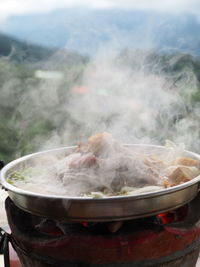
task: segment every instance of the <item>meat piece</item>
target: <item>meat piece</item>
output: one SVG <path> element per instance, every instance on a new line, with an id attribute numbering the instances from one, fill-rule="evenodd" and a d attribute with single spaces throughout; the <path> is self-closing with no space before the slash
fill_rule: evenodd
<path id="1" fill-rule="evenodd" d="M 130 186 L 139 187 L 150 185 L 158 185 L 160 181 L 158 173 L 156 169 L 152 167 L 150 167 L 142 160 L 135 157 L 126 157 L 122 156 L 118 163 L 118 167 L 115 170 L 115 176 L 112 181 L 111 186 L 111 188 L 115 191 L 120 191 L 122 187 L 126 186 Z"/>
<path id="2" fill-rule="evenodd" d="M 89 150 L 88 143 L 85 143 L 81 142 L 77 144 L 79 145 L 78 146 L 76 150 L 76 153 L 89 153 Z"/>
<path id="3" fill-rule="evenodd" d="M 107 158 L 108 156 L 113 154 L 121 149 L 121 145 L 114 140 L 111 135 L 105 132 L 98 134 L 91 136 L 88 140 L 88 145 L 89 151 L 91 151 L 95 156 L 103 158 Z"/>
<path id="4" fill-rule="evenodd" d="M 81 155 L 80 156 L 73 159 L 71 161 L 69 164 L 69 168 L 76 168 L 78 169 L 83 168 L 87 168 L 94 167 L 98 165 L 97 160 L 97 159 L 92 153 L 89 153 Z"/>
<path id="5" fill-rule="evenodd" d="M 78 148 L 77 146 L 76 152 L 81 153 L 87 153 L 91 152 L 93 154 L 98 157 L 105 158 L 106 158 L 110 155 L 116 151 L 117 153 L 121 147 L 121 145 L 114 140 L 111 135 L 105 132 L 91 136 L 90 138 L 89 138 L 87 143 L 79 143 Z"/>

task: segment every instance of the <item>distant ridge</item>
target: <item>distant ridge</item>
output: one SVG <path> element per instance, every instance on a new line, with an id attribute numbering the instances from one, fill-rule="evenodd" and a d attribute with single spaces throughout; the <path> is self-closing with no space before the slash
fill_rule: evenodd
<path id="1" fill-rule="evenodd" d="M 12 37 L 11 36 L 0 33 L 0 56 L 8 58 L 11 60 L 22 61 L 28 61 L 32 62 L 41 60 L 46 59 L 52 55 L 55 51 L 55 49 L 45 47 L 38 45 L 34 45 L 27 42 L 24 42 Z"/>
<path id="2" fill-rule="evenodd" d="M 158 51 L 171 52 L 178 52 L 191 53 L 195 55 L 200 55 L 200 24 L 197 18 L 192 15 L 176 15 L 147 11 L 126 10 L 118 9 L 98 9 L 80 8 L 79 7 L 53 11 L 49 13 L 18 16 L 10 17 L 2 28 L 3 32 L 24 40 L 47 47 L 64 48 L 71 50 L 78 51 L 79 53 L 92 55 L 97 52 L 99 48 L 111 43 L 114 48 L 147 49 L 154 49 Z"/>

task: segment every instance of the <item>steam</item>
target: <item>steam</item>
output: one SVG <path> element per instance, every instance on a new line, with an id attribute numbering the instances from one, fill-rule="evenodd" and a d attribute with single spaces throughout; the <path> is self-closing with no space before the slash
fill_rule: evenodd
<path id="1" fill-rule="evenodd" d="M 187 55 L 159 55 L 153 52 L 147 52 L 139 50 L 113 50 L 111 44 L 98 52 L 95 58 L 88 60 L 75 55 L 72 56 L 64 51 L 60 51 L 55 54 L 47 61 L 33 64 L 32 68 L 35 69 L 35 77 L 28 78 L 23 85 L 27 88 L 20 97 L 14 116 L 15 126 L 20 133 L 19 149 L 17 157 L 32 152 L 62 146 L 70 146 L 86 140 L 91 135 L 104 131 L 108 132 L 116 139 L 124 143 L 137 143 L 164 144 L 167 138 L 176 143 L 184 143 L 188 150 L 198 151 L 200 147 L 199 126 L 200 107 L 198 102 L 192 102 L 192 98 L 198 89 L 198 81 L 192 66 L 186 64 L 185 68 L 178 68 L 183 59 L 187 62 Z M 12 91 L 17 83 L 17 88 L 21 86 L 16 77 L 12 77 L 5 85 L 5 93 Z M 29 134 L 29 130 L 34 132 L 29 140 L 32 147 L 24 151 L 20 151 L 21 146 Z M 46 125 L 47 130 L 41 133 L 39 129 Z"/>
<path id="2" fill-rule="evenodd" d="M 9 177 L 12 184 L 23 189 L 38 193 L 47 194 L 53 194 L 67 196 L 76 196 L 100 198 L 105 196 L 126 195 L 133 195 L 146 192 L 157 191 L 166 187 L 174 186 L 188 181 L 198 176 L 200 172 L 199 166 L 200 162 L 192 158 L 184 157 L 184 147 L 172 145 L 169 149 L 158 146 L 124 146 L 112 138 L 112 136 L 104 132 L 90 137 L 87 143 L 82 143 L 75 149 L 65 149 L 65 155 L 59 155 L 59 151 L 63 154 L 64 150 L 56 150 L 57 155 L 52 151 L 44 153 L 25 161 L 25 165 L 16 167 L 21 172 L 15 172 Z"/>
<path id="3" fill-rule="evenodd" d="M 187 55 L 159 55 L 154 52 L 147 52 L 139 50 L 111 50 L 112 46 L 108 46 L 100 51 L 91 61 L 79 58 L 75 61 L 63 51 L 60 51 L 43 64 L 34 65 L 35 70 L 36 87 L 31 79 L 27 80 L 27 89 L 20 99 L 16 112 L 21 115 L 21 120 L 16 120 L 16 126 L 21 133 L 21 145 L 30 131 L 30 143 L 35 145 L 31 152 L 63 146 L 70 146 L 86 140 L 90 136 L 100 132 L 108 132 L 120 143 L 130 143 L 157 144 L 164 145 L 167 139 L 177 144 L 182 153 L 184 146 L 189 150 L 196 151 L 200 148 L 199 125 L 200 108 L 198 102 L 191 101 L 198 89 L 198 81 L 191 65 L 187 64 L 180 68 L 181 61 L 187 61 Z M 149 166 L 135 154 L 131 154 L 122 147 L 115 149 L 115 142 L 111 139 L 106 146 L 111 147 L 111 157 L 103 158 L 102 153 L 99 159 L 93 149 L 87 151 L 87 156 L 91 160 L 98 161 L 97 166 L 88 170 L 84 167 L 84 171 L 70 167 L 70 161 L 85 160 L 83 155 L 77 153 L 56 163 L 47 160 L 47 165 L 40 161 L 45 175 L 34 174 L 30 184 L 19 181 L 20 185 L 31 191 L 43 191 L 46 187 L 49 193 L 67 195 L 83 195 L 84 193 L 100 191 L 102 187 L 110 193 L 121 191 L 126 184 L 132 189 L 147 186 L 155 186 L 159 190 L 164 184 L 161 169 L 166 167 L 159 168 L 159 161 L 151 162 Z M 174 159 L 169 162 L 165 161 L 164 165 L 172 163 Z M 37 180 L 41 185 L 38 190 Z"/>
<path id="4" fill-rule="evenodd" d="M 70 87 L 64 84 L 67 97 L 66 102 L 61 107 L 58 93 L 60 86 L 58 82 L 53 83 L 43 82 L 31 98 L 31 102 L 34 98 L 39 99 L 38 104 L 38 109 L 46 119 L 50 115 L 51 119 L 59 122 L 59 130 L 55 129 L 46 142 L 42 139 L 41 149 L 52 147 L 55 140 L 56 146 L 65 145 L 70 145 L 85 140 L 91 135 L 98 132 L 106 131 L 112 134 L 118 141 L 126 143 L 144 143 L 163 144 L 167 138 L 176 143 L 184 143 L 187 149 L 197 150 L 199 146 L 199 131 L 198 126 L 199 114 L 199 104 L 191 105 L 191 97 L 197 90 L 198 83 L 195 75 L 193 69 L 188 66 L 180 71 L 166 72 L 164 68 L 172 69 L 181 60 L 183 56 L 171 56 L 164 65 L 156 54 L 139 51 L 125 51 L 120 54 L 116 51 L 107 51 L 107 53 L 99 53 L 95 59 L 88 63 L 79 80 L 72 82 Z M 72 80 L 76 75 L 72 70 L 69 74 Z M 66 114 L 71 118 L 63 119 Z"/>

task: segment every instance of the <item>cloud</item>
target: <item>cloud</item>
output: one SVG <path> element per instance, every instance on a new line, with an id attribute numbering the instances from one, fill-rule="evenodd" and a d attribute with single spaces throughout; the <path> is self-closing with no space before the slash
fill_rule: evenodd
<path id="1" fill-rule="evenodd" d="M 94 8 L 122 8 L 131 9 L 148 10 L 152 10 L 160 12 L 181 13 L 190 13 L 196 15 L 200 15 L 200 1 L 198 0 L 145 0 L 123 0 L 125 1 L 117 0 L 1 0 L 0 9 L 0 19 L 5 19 L 10 16 L 15 15 L 49 12 L 53 10 L 61 8 L 65 8 L 75 6 L 82 6 Z"/>

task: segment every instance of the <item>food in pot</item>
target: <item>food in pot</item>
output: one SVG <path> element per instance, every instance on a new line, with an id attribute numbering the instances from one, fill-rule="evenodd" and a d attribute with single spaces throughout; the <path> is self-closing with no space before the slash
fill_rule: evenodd
<path id="1" fill-rule="evenodd" d="M 46 156 L 35 160 L 34 166 L 27 168 L 21 169 L 11 174 L 8 181 L 14 185 L 23 189 L 39 193 L 69 196 L 75 196 L 97 198 L 120 195 L 135 195 L 159 190 L 186 182 L 194 178 L 200 174 L 200 162 L 193 158 L 186 157 L 180 153 L 178 156 L 174 148 L 166 149 L 165 153 L 158 153 L 155 151 L 145 151 L 143 147 L 139 148 L 124 146 L 112 138 L 111 134 L 105 133 L 101 133 L 90 137 L 86 143 L 80 143 L 76 149 L 71 154 L 64 157 Z"/>

